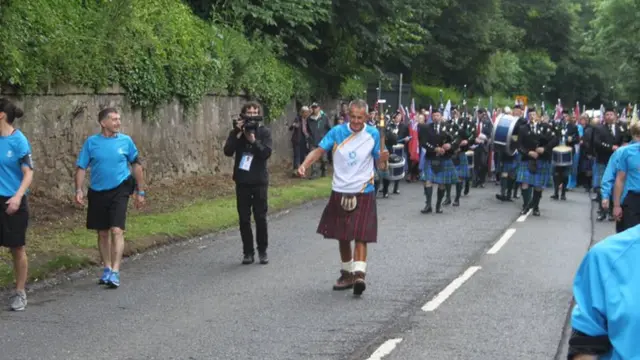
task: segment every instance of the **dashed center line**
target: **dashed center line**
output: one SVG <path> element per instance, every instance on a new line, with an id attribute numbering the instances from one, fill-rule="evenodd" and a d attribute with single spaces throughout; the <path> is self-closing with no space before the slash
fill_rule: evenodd
<path id="1" fill-rule="evenodd" d="M 532 210 L 530 210 L 525 214 L 520 216 L 517 220 L 517 222 L 524 222 L 530 214 L 531 214 Z"/>
<path id="2" fill-rule="evenodd" d="M 430 312 L 435 310 L 445 301 L 474 274 L 482 268 L 479 266 L 472 266 L 467 269 L 464 273 L 457 278 L 453 280 L 450 284 L 431 300 L 425 304 L 421 309 L 426 312 Z"/>
<path id="3" fill-rule="evenodd" d="M 507 242 L 513 235 L 516 231 L 516 229 L 512 228 L 511 228 L 506 231 L 505 232 L 500 239 L 496 242 L 492 248 L 487 251 L 487 254 L 496 254 Z"/>
<path id="4" fill-rule="evenodd" d="M 376 351 L 366 360 L 380 360 L 384 357 L 390 354 L 395 348 L 403 339 L 401 338 L 394 339 L 390 339 L 386 341 L 376 349 Z"/>

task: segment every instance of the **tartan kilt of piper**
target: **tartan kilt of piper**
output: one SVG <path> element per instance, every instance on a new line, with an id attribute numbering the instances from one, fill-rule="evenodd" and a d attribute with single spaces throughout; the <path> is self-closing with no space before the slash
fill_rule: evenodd
<path id="1" fill-rule="evenodd" d="M 528 160 L 524 160 L 519 163 L 517 178 L 517 182 L 522 184 L 526 184 L 533 187 L 538 188 L 544 188 L 551 184 L 552 180 L 552 169 L 551 162 L 546 160 L 538 160 L 536 163 L 536 173 L 530 173 L 528 166 Z"/>
<path id="2" fill-rule="evenodd" d="M 518 173 L 520 161 L 519 161 L 515 159 L 514 160 L 504 161 L 504 160 L 500 162 L 500 172 L 503 173 L 507 173 L 509 177 L 510 177 L 515 179 Z"/>
<path id="3" fill-rule="evenodd" d="M 421 175 L 421 181 L 430 182 L 436 184 L 454 184 L 459 181 L 458 176 L 455 165 L 451 159 L 446 159 L 440 160 L 442 169 L 437 173 L 432 170 L 432 160 L 426 158 L 424 168 Z"/>
<path id="4" fill-rule="evenodd" d="M 378 226 L 377 219 L 377 213 L 376 196 L 375 192 L 361 193 L 355 195 L 357 199 L 357 206 L 355 210 L 351 212 L 346 212 L 341 205 L 342 194 L 333 190 L 323 213 L 317 229 L 317 233 L 323 235 L 325 239 L 335 239 L 341 241 L 350 241 L 355 240 L 368 243 L 376 243 Z"/>
<path id="5" fill-rule="evenodd" d="M 593 162 L 592 179 L 592 186 L 593 188 L 597 188 L 601 187 L 601 184 L 607 164 L 603 164 L 597 163 L 597 162 L 594 158 Z"/>
<path id="6" fill-rule="evenodd" d="M 460 152 L 458 155 L 459 164 L 455 165 L 456 172 L 458 176 L 458 178 L 465 179 L 470 179 L 471 177 L 471 170 L 468 165 L 468 160 L 466 155 L 465 152 Z"/>

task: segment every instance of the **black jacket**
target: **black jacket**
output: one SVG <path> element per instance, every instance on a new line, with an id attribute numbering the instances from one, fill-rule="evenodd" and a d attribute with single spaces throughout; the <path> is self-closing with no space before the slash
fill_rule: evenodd
<path id="1" fill-rule="evenodd" d="M 389 151 L 391 151 L 393 146 L 398 144 L 400 139 L 401 140 L 409 136 L 409 130 L 406 124 L 402 123 L 397 124 L 392 121 L 387 125 L 385 135 L 386 146 Z M 402 143 L 406 148 L 406 143 Z"/>
<path id="2" fill-rule="evenodd" d="M 244 135 L 237 139 L 238 130 L 235 129 L 231 131 L 224 145 L 224 154 L 229 157 L 235 156 L 233 175 L 233 179 L 237 184 L 250 185 L 268 185 L 269 179 L 267 165 L 267 161 L 270 157 L 272 152 L 272 139 L 270 130 L 263 126 L 259 126 L 256 132 L 256 141 L 252 144 L 247 141 Z M 248 171 L 243 170 L 239 168 L 241 160 L 245 154 L 254 156 Z"/>
<path id="3" fill-rule="evenodd" d="M 556 135 L 554 127 L 547 123 L 539 123 L 535 125 L 537 131 L 533 132 L 534 124 L 530 123 L 521 126 L 518 135 L 518 150 L 522 156 L 522 161 L 532 160 L 527 153 L 534 150 L 539 147 L 544 147 L 544 153 L 537 158 L 540 160 L 551 161 L 553 148 L 559 144 L 559 140 Z"/>
<path id="4" fill-rule="evenodd" d="M 580 142 L 579 130 L 576 124 L 570 123 L 563 121 L 561 121 L 554 124 L 554 128 L 561 144 L 564 136 L 565 145 L 573 148 L 577 144 Z"/>
<path id="5" fill-rule="evenodd" d="M 425 125 L 421 125 L 419 128 L 419 139 L 420 145 L 426 149 L 426 158 L 431 160 L 438 159 L 450 159 L 453 154 L 455 153 L 459 146 L 461 140 L 457 135 L 456 129 L 451 123 L 447 124 L 443 120 L 440 124 L 440 132 L 437 131 L 437 125 L 435 122 Z M 435 149 L 442 146 L 447 143 L 451 145 L 451 148 L 442 155 L 437 155 Z"/>
<path id="6" fill-rule="evenodd" d="M 602 124 L 594 128 L 592 146 L 596 156 L 597 163 L 602 164 L 607 164 L 613 152 L 613 146 L 620 146 L 627 141 L 628 143 L 629 133 L 625 126 L 618 123 L 610 125 Z M 613 130 L 615 127 L 615 135 L 614 137 Z"/>

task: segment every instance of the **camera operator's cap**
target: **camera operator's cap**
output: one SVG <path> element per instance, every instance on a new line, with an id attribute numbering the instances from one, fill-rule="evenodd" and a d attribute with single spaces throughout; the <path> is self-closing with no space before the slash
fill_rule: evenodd
<path id="1" fill-rule="evenodd" d="M 311 108 L 318 108 L 319 106 L 319 104 L 315 102 L 311 104 Z"/>

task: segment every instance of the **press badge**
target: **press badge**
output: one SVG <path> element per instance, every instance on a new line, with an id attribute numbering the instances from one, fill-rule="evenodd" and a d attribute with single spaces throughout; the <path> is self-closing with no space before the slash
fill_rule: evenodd
<path id="1" fill-rule="evenodd" d="M 252 155 L 254 154 L 244 153 L 242 157 L 239 165 L 239 169 L 246 171 L 250 171 L 251 164 L 254 156 Z"/>

